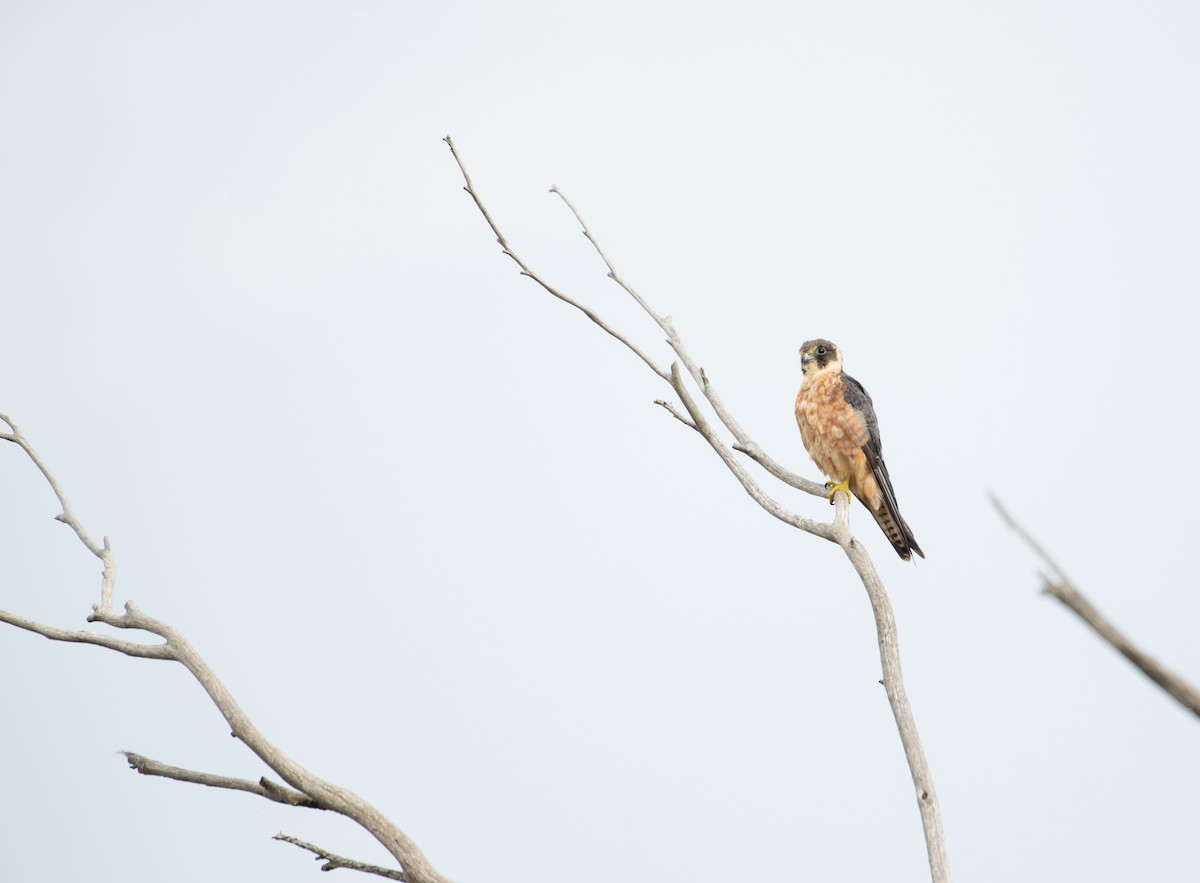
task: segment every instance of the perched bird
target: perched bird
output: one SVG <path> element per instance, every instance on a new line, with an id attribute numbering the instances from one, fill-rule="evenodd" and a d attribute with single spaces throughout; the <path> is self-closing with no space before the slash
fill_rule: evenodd
<path id="1" fill-rule="evenodd" d="M 911 530 L 900 514 L 891 481 L 883 459 L 879 429 L 871 398 L 859 382 L 843 372 L 842 355 L 837 346 L 828 340 L 819 339 L 805 342 L 800 350 L 803 380 L 795 402 L 795 413 L 804 445 L 814 462 L 832 481 L 827 484 L 831 504 L 838 489 L 854 494 L 869 510 L 901 558 L 910 561 L 912 553 L 925 558 Z"/>

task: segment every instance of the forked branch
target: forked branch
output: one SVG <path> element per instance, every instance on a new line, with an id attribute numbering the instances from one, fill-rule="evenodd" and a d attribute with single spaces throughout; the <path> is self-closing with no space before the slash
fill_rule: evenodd
<path id="1" fill-rule="evenodd" d="M 875 617 L 884 683 L 910 769 L 923 825 L 932 880 L 938 883 L 951 879 L 938 801 L 903 684 L 894 618 L 884 587 L 864 547 L 854 539 L 848 528 L 848 499 L 844 493 L 836 495 L 837 510 L 833 523 L 818 522 L 789 511 L 765 492 L 733 455 L 733 451 L 743 453 L 784 484 L 824 498 L 825 488 L 782 467 L 753 441 L 729 411 L 702 367 L 694 360 L 669 317 L 659 314 L 620 274 L 574 205 L 556 188 L 551 189 L 570 209 L 607 269 L 607 275 L 625 291 L 667 335 L 667 342 L 677 358 L 669 372 L 590 309 L 551 285 L 515 253 L 481 199 L 450 137 L 444 138 L 463 176 L 465 188 L 504 251 L 521 270 L 550 294 L 576 307 L 611 335 L 622 342 L 676 392 L 685 410 L 665 400 L 656 401 L 681 423 L 701 435 L 752 498 L 768 513 L 791 526 L 840 545 L 866 588 Z M 733 440 L 728 444 L 709 420 L 686 385 L 680 362 Z"/>
<path id="2" fill-rule="evenodd" d="M 555 186 L 550 191 L 558 196 L 572 213 L 582 228 L 582 232 L 607 267 L 607 275 L 632 297 L 636 302 L 667 335 L 667 343 L 672 348 L 710 404 L 714 412 L 734 438 L 733 449 L 745 454 L 757 462 L 769 473 L 786 484 L 816 496 L 825 496 L 826 492 L 823 485 L 800 476 L 783 467 L 767 455 L 748 435 L 732 415 L 700 366 L 695 362 L 669 316 L 660 315 L 620 274 L 572 202 Z M 452 152 L 454 147 L 447 136 Z"/>
<path id="3" fill-rule="evenodd" d="M 89 631 L 61 629 L 1 610 L 0 621 L 56 641 L 91 644 L 130 656 L 178 662 L 187 669 L 208 694 L 236 737 L 285 782 L 288 788 L 264 777 L 257 782 L 192 771 L 154 761 L 130 752 L 124 753 L 132 768 L 145 775 L 160 776 L 194 784 L 248 792 L 285 805 L 329 810 L 351 819 L 373 835 L 404 869 L 391 871 L 339 858 L 332 867 L 344 867 L 417 883 L 449 883 L 431 864 L 414 842 L 378 810 L 351 791 L 319 778 L 286 755 L 260 732 L 201 655 L 177 629 L 142 612 L 133 602 L 126 602 L 123 614 L 112 610 L 111 597 L 115 574 L 115 560 L 107 538 L 102 545 L 95 544 L 73 511 L 57 479 L 10 418 L 0 415 L 10 432 L 0 434 L 0 438 L 17 444 L 45 476 L 63 508 L 58 520 L 71 527 L 82 543 L 105 563 L 101 602 L 86 619 L 116 629 L 142 632 L 163 639 L 158 643 L 143 644 Z"/>

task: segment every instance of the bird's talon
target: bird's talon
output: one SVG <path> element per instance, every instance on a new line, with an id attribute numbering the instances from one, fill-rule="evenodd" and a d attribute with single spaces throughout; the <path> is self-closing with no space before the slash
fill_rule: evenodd
<path id="1" fill-rule="evenodd" d="M 831 505 L 835 504 L 834 497 L 838 491 L 843 491 L 846 495 L 849 503 L 851 496 L 848 479 L 840 483 L 836 483 L 831 481 L 825 483 L 825 487 L 829 492 L 828 498 Z"/>

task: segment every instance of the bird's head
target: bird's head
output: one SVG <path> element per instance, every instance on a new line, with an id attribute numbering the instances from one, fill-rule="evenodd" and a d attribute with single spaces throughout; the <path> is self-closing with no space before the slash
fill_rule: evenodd
<path id="1" fill-rule="evenodd" d="M 803 373 L 809 375 L 819 373 L 830 369 L 840 371 L 842 367 L 842 355 L 837 346 L 828 340 L 822 339 L 815 339 L 804 343 L 800 349 L 800 353 Z"/>

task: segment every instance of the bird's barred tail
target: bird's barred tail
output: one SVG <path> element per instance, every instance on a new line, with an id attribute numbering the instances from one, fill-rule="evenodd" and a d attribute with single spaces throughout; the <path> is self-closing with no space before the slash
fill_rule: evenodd
<path id="1" fill-rule="evenodd" d="M 878 510 L 867 507 L 901 558 L 906 561 L 910 560 L 913 552 L 921 558 L 925 557 L 917 543 L 911 530 L 900 514 L 891 507 L 885 498 Z"/>

